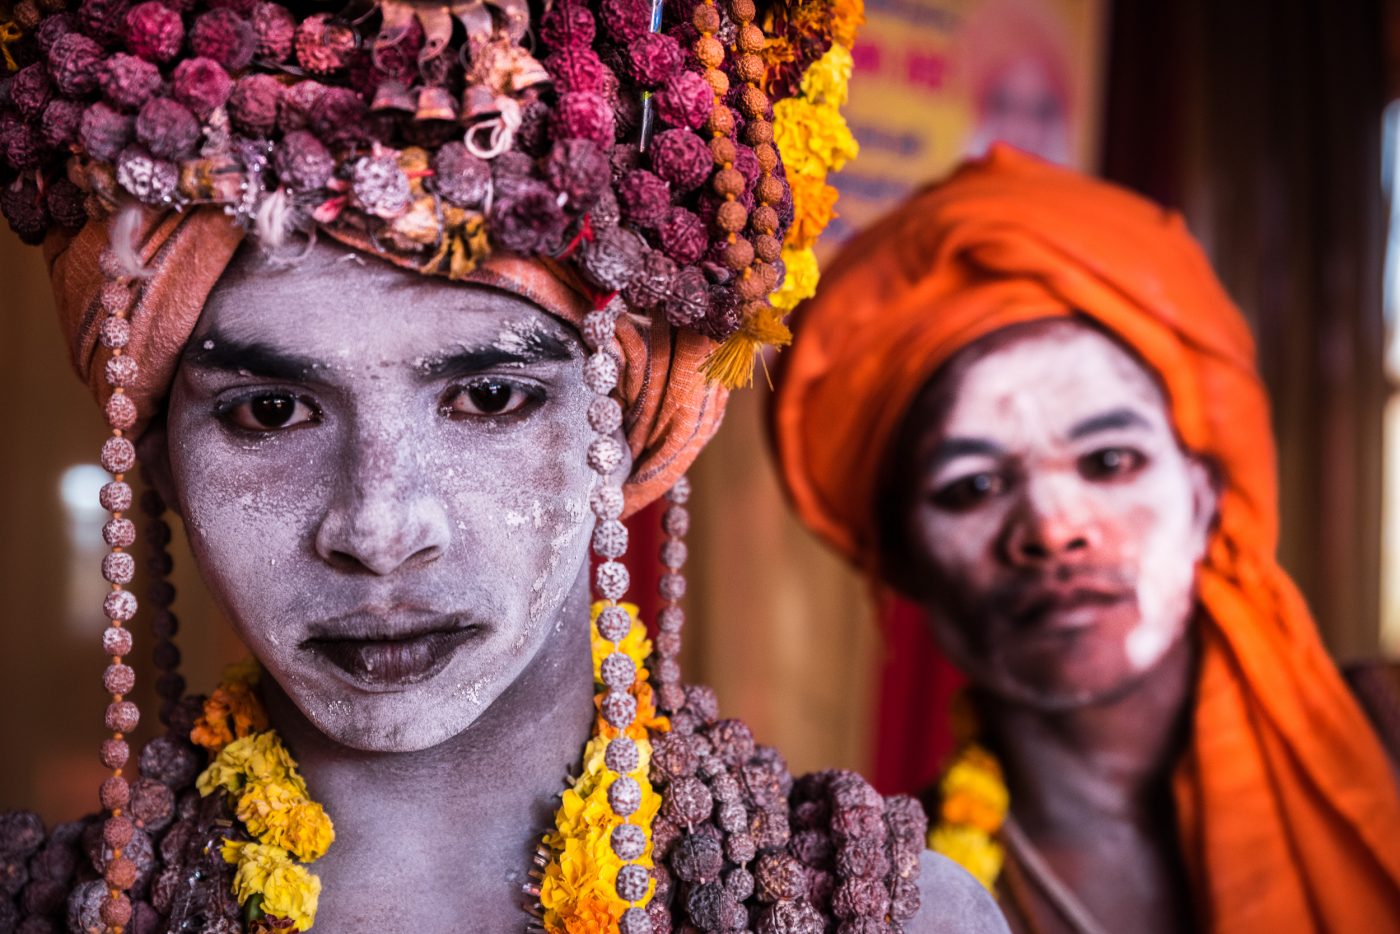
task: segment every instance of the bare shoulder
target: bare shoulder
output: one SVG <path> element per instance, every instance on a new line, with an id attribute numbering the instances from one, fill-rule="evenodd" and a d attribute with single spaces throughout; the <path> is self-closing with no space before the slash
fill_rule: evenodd
<path id="1" fill-rule="evenodd" d="M 921 907 L 917 915 L 903 926 L 907 934 L 1008 934 L 1009 928 L 995 901 L 983 886 L 953 861 L 935 852 L 926 850 L 921 854 L 919 880 L 921 899 Z"/>

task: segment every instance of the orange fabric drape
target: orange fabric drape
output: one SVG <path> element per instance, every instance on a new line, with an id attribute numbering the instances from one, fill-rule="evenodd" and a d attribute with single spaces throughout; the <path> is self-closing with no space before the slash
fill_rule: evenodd
<path id="1" fill-rule="evenodd" d="M 1400 930 L 1400 800 L 1384 753 L 1317 636 L 1309 610 L 1276 561 L 1277 523 L 1275 461 L 1265 391 L 1256 371 L 1252 336 L 1179 217 L 1124 190 L 1000 148 L 917 195 L 849 245 L 826 271 L 820 293 L 797 314 L 795 344 L 782 361 L 771 419 L 785 483 L 800 516 L 813 530 L 868 571 L 879 574 L 874 508 L 885 455 L 911 400 L 944 361 L 963 346 L 1014 322 L 1084 314 L 1134 349 L 1162 381 L 1181 442 L 1217 463 L 1224 481 L 1218 522 L 1198 577 L 1205 622 L 1192 742 L 1175 775 L 1182 843 L 1204 925 L 1219 932 Z"/>
<path id="2" fill-rule="evenodd" d="M 686 470 L 719 426 L 727 396 L 722 387 L 708 383 L 698 368 L 714 344 L 694 331 L 672 328 L 647 316 L 624 314 L 618 317 L 616 355 L 622 364 L 618 390 L 624 407 L 624 425 L 634 468 L 624 487 L 628 516 L 665 493 Z M 128 350 L 141 366 L 139 381 L 126 390 L 141 412 L 137 432 L 157 410 L 173 378 L 181 352 L 211 291 L 243 241 L 243 230 L 218 208 L 206 207 L 183 212 L 143 210 L 133 232 L 133 249 L 148 271 L 131 314 L 131 343 Z M 76 371 L 100 402 L 111 393 L 103 373 L 107 357 L 99 348 L 98 334 L 103 315 L 99 294 L 105 280 L 98 259 L 113 237 L 113 224 L 92 220 L 72 238 L 52 233 L 45 246 L 59 319 Z M 467 281 L 521 295 L 577 328 L 592 306 L 566 266 L 495 253 L 467 277 Z M 368 236 L 354 228 L 324 228 L 321 233 L 364 253 L 413 270 L 409 261 L 376 251 Z"/>

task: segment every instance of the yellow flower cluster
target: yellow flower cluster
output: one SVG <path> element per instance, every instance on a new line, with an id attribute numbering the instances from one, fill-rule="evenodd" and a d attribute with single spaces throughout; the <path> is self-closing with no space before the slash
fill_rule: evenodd
<path id="1" fill-rule="evenodd" d="M 614 828 L 625 821 L 611 810 L 606 791 L 615 778 L 603 763 L 607 741 L 618 732 L 598 718 L 593 736 L 584 750 L 582 775 L 564 793 L 555 817 L 555 828 L 543 839 L 551 854 L 539 892 L 545 929 L 552 934 L 615 934 L 622 913 L 630 906 L 616 895 L 615 880 L 622 863 L 612 851 L 610 838 Z M 670 722 L 657 714 L 644 663 L 652 650 L 644 626 L 637 618 L 637 607 L 622 603 L 632 618 L 631 630 L 619 646 L 638 666 L 638 678 L 631 691 L 638 699 L 638 715 L 626 733 L 636 741 L 640 754 L 639 767 L 631 773 L 642 789 L 642 806 L 626 820 L 643 828 L 647 835 L 647 846 L 638 863 L 649 868 L 651 864 L 650 828 L 662 801 L 649 782 L 650 733 L 668 731 Z M 600 661 L 613 651 L 613 644 L 601 638 L 594 627 L 592 649 L 596 687 L 599 698 L 604 689 L 598 681 Z M 594 604 L 592 616 L 594 623 L 605 603 Z M 650 890 L 640 904 L 645 905 L 652 895 Z"/>
<path id="2" fill-rule="evenodd" d="M 827 52 L 803 73 L 800 94 L 774 104 L 774 135 L 792 191 L 794 220 L 783 245 L 782 256 L 787 272 L 783 285 L 771 298 L 774 307 L 786 312 L 815 293 L 819 273 L 814 248 L 817 239 L 835 215 L 836 190 L 826 182 L 828 173 L 839 170 L 858 153 L 858 145 L 839 109 L 846 102 L 853 65 L 850 49 L 855 27 L 864 15 L 860 1 L 837 3 L 846 35 L 840 35 Z"/>
<path id="3" fill-rule="evenodd" d="M 320 892 L 320 880 L 303 866 L 323 856 L 335 838 L 331 820 L 319 803 L 313 801 L 290 753 L 274 731 L 247 732 L 253 724 L 266 724 L 266 717 L 252 689 L 258 672 L 246 668 L 232 671 L 206 703 L 204 713 L 191 736 L 216 755 L 196 782 L 202 797 L 218 792 L 226 793 L 234 805 L 235 814 L 256 842 L 226 840 L 221 855 L 236 867 L 233 890 L 251 920 L 266 916 L 289 919 L 298 931 L 307 931 L 313 925 Z"/>
<path id="4" fill-rule="evenodd" d="M 967 742 L 960 749 L 940 781 L 940 821 L 930 830 L 927 841 L 928 847 L 956 861 L 988 889 L 993 889 L 1004 863 L 1004 848 L 997 838 L 1009 810 L 1009 794 L 999 764 L 990 752 L 974 742 Z"/>

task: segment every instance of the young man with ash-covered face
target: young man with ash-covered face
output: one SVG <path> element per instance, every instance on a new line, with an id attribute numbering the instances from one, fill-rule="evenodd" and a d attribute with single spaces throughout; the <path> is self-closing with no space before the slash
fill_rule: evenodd
<path id="1" fill-rule="evenodd" d="M 847 249 L 798 323 L 795 353 L 785 363 L 774 406 L 777 441 L 789 490 L 806 522 L 883 582 L 922 606 L 939 647 L 967 676 L 983 773 L 1000 791 L 979 800 L 1010 811 L 988 822 L 955 797 L 978 758 L 960 753 L 930 805 L 935 846 L 989 834 L 986 843 L 956 850 L 996 891 L 1015 929 L 1029 931 L 1308 931 L 1400 928 L 1400 862 L 1391 843 L 1400 815 L 1393 775 L 1374 731 L 1320 646 L 1305 608 L 1272 557 L 1275 522 L 1268 415 L 1245 327 L 1177 220 L 1127 193 L 1002 149 L 920 194 Z M 840 400 L 866 417 L 816 415 Z"/>

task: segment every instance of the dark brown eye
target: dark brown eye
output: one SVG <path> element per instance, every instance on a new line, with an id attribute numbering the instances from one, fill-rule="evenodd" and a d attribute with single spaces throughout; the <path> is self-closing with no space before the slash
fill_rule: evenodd
<path id="1" fill-rule="evenodd" d="M 481 379 L 455 390 L 443 407 L 443 414 L 450 416 L 499 416 L 515 413 L 536 400 L 534 395 L 519 385 L 499 379 Z"/>
<path id="2" fill-rule="evenodd" d="M 1078 462 L 1078 468 L 1082 477 L 1093 480 L 1111 480 L 1129 477 L 1142 469 L 1147 463 L 1147 457 L 1140 452 L 1130 448 L 1115 447 L 1097 450 L 1081 457 Z"/>
<path id="3" fill-rule="evenodd" d="M 969 511 L 1005 491 L 1008 485 L 1006 480 L 1002 475 L 990 472 L 981 472 L 963 477 L 936 490 L 930 498 L 932 503 L 942 509 L 955 512 Z"/>
<path id="4" fill-rule="evenodd" d="M 225 419 L 243 430 L 264 432 L 282 430 L 319 420 L 319 415 L 311 406 L 289 393 L 276 392 L 259 394 L 231 406 L 225 413 Z"/>

